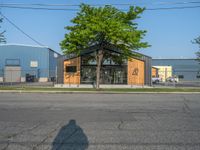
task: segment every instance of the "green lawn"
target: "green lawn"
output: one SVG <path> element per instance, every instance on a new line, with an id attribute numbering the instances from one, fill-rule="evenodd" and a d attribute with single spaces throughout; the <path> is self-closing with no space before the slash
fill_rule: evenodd
<path id="1" fill-rule="evenodd" d="M 97 90 L 92 88 L 62 88 L 44 87 L 26 87 L 22 88 L 18 87 L 0 87 L 0 90 L 7 90 L 14 91 L 12 90 L 23 91 L 39 91 L 43 92 L 47 91 L 54 92 L 52 91 L 63 92 L 73 92 L 73 91 L 77 92 L 81 91 L 79 92 L 120 92 L 118 93 L 123 92 L 200 92 L 200 88 L 105 88 Z"/>

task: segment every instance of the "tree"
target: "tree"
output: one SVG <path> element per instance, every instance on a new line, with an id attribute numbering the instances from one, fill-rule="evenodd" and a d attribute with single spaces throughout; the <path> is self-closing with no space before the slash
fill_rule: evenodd
<path id="1" fill-rule="evenodd" d="M 196 52 L 197 59 L 200 63 L 200 36 L 198 38 L 194 39 L 193 43 L 196 44 L 198 44 L 199 46 L 199 51 Z"/>
<path id="2" fill-rule="evenodd" d="M 141 42 L 142 39 L 146 32 L 146 31 L 142 30 L 138 30 L 137 26 L 139 25 L 135 22 L 132 22 L 136 19 L 141 17 L 138 16 L 144 11 L 144 8 L 137 7 L 131 6 L 128 12 L 121 11 L 116 8 L 109 5 L 102 7 L 92 7 L 83 3 L 80 7 L 80 12 L 78 12 L 76 17 L 70 21 L 75 25 L 64 27 L 71 32 L 65 34 L 64 40 L 60 44 L 62 50 L 64 54 L 69 54 L 74 53 L 79 55 L 82 50 L 91 46 L 95 45 L 99 45 L 96 55 L 97 68 L 96 69 L 96 88 L 99 89 L 100 74 L 101 66 L 104 55 L 104 46 L 103 48 L 104 43 L 109 43 L 114 45 L 122 51 L 120 58 L 129 58 L 133 56 L 132 50 L 137 50 L 141 48 L 145 48 L 149 46 L 147 42 Z"/>
<path id="3" fill-rule="evenodd" d="M 5 31 L 0 31 L 0 43 L 6 43 L 6 40 L 4 36 Z M 4 22 L 3 21 L 3 18 L 0 18 L 0 23 Z M 1 25 L 0 28 L 1 30 Z"/>

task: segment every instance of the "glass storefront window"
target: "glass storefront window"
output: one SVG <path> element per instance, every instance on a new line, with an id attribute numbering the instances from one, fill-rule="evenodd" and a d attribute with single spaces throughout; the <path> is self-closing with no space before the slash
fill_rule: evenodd
<path id="1" fill-rule="evenodd" d="M 101 68 L 100 80 L 100 84 L 127 84 L 127 61 L 119 57 L 120 54 L 113 52 L 109 51 L 105 51 L 104 53 L 104 57 L 103 62 Z M 87 84 L 92 83 L 93 85 L 96 81 L 96 63 L 95 52 L 89 54 L 81 56 L 81 84 Z"/>
<path id="2" fill-rule="evenodd" d="M 127 66 L 117 66 L 103 65 L 101 68 L 101 74 L 100 83 L 103 84 L 127 84 Z M 88 66 L 81 66 L 81 83 L 83 84 L 94 83 L 96 80 L 96 65 L 90 65 Z"/>

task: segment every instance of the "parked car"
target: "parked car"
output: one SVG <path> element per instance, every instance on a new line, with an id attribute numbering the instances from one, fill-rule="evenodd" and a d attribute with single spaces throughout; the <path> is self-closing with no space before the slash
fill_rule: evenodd
<path id="1" fill-rule="evenodd" d="M 157 84 L 162 81 L 161 78 L 157 77 L 152 77 L 152 83 Z"/>
<path id="2" fill-rule="evenodd" d="M 176 77 L 168 77 L 167 79 L 166 77 L 166 82 L 176 82 L 177 83 L 178 82 L 178 78 Z"/>

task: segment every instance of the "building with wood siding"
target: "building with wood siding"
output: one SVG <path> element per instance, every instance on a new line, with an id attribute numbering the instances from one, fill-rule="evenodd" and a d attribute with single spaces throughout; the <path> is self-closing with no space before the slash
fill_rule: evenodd
<path id="1" fill-rule="evenodd" d="M 115 47 L 116 46 L 110 45 L 104 45 L 104 58 L 101 69 L 100 84 L 106 84 L 141 85 L 151 85 L 151 57 L 143 55 L 139 53 L 135 53 L 135 57 L 128 60 L 124 60 L 119 62 L 118 63 L 116 58 L 120 55 L 120 50 Z M 58 81 L 58 83 L 71 84 L 95 84 L 96 78 L 96 66 L 95 55 L 98 48 L 98 44 L 85 50 L 83 50 L 79 56 L 63 56 L 58 59 L 58 77 L 62 77 Z"/>
<path id="2" fill-rule="evenodd" d="M 158 77 L 158 68 L 152 66 L 152 77 Z"/>

